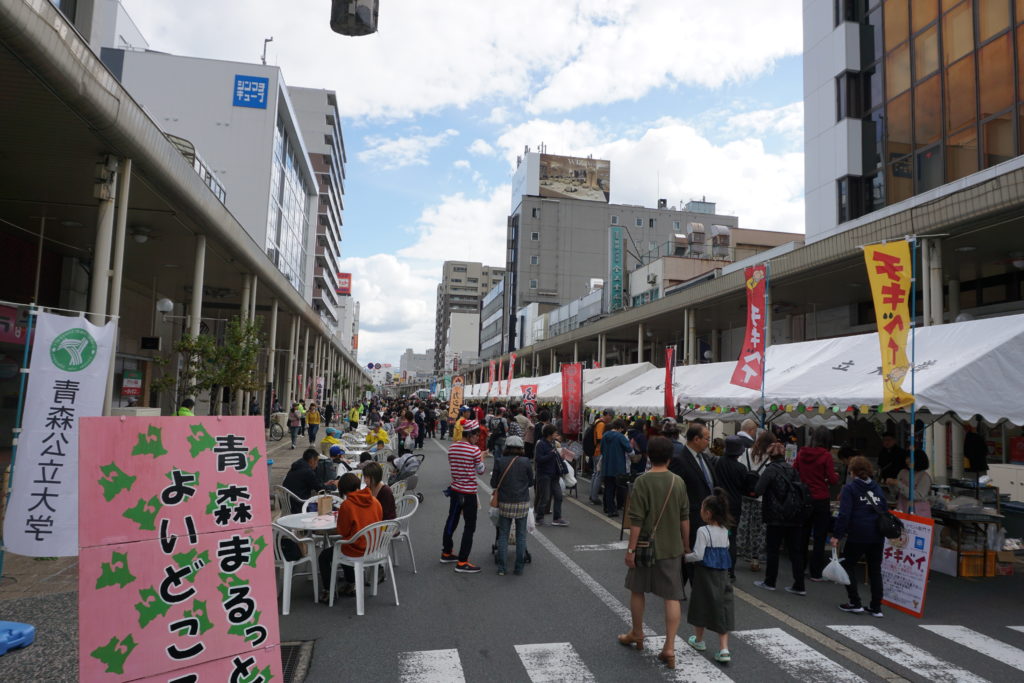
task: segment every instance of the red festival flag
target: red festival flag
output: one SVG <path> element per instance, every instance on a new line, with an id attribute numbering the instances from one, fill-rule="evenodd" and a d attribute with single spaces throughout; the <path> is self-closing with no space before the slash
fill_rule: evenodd
<path id="1" fill-rule="evenodd" d="M 491 389 L 495 379 L 496 365 L 494 360 L 489 360 L 489 380 L 487 392 L 488 397 L 490 395 Z"/>
<path id="2" fill-rule="evenodd" d="M 561 369 L 562 387 L 562 433 L 568 435 L 577 435 L 581 432 L 582 424 L 582 406 L 583 402 L 582 379 L 582 363 L 568 363 L 563 365 Z"/>
<path id="3" fill-rule="evenodd" d="M 763 381 L 765 350 L 765 303 L 766 265 L 759 265 L 746 268 L 744 272 L 746 284 L 747 306 L 747 317 L 744 341 L 730 384 L 752 389 L 760 389 Z"/>
<path id="4" fill-rule="evenodd" d="M 675 346 L 667 346 L 665 350 L 665 368 L 666 372 L 664 394 L 664 417 L 675 417 L 675 403 L 673 395 L 673 379 Z"/>
<path id="5" fill-rule="evenodd" d="M 522 395 L 522 400 L 524 412 L 527 417 L 533 417 L 537 412 L 537 402 L 538 384 L 525 384 L 520 387 Z"/>
<path id="6" fill-rule="evenodd" d="M 515 353 L 511 353 L 510 356 L 509 366 L 506 389 L 506 395 L 510 394 L 511 388 L 511 384 L 514 377 L 515 361 L 516 363 L 517 356 Z"/>
<path id="7" fill-rule="evenodd" d="M 497 387 L 499 396 L 501 393 L 501 381 L 504 374 L 503 365 L 504 361 L 504 357 L 499 357 L 498 364 L 498 370 L 497 377 L 498 387 Z"/>

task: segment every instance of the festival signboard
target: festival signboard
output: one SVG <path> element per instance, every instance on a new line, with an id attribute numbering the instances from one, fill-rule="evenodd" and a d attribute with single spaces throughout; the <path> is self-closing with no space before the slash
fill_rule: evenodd
<path id="1" fill-rule="evenodd" d="M 492 359 L 489 362 L 489 371 L 488 386 L 487 390 L 486 395 L 489 396 L 493 385 L 495 380 L 496 366 L 496 361 Z"/>
<path id="2" fill-rule="evenodd" d="M 743 344 L 730 383 L 731 384 L 751 389 L 761 389 L 763 382 L 765 347 L 766 266 L 762 265 L 747 267 L 744 272 L 747 303 L 746 326 Z"/>
<path id="3" fill-rule="evenodd" d="M 538 384 L 524 384 L 520 387 L 522 394 L 522 403 L 524 412 L 527 417 L 533 418 L 537 412 L 537 404 Z"/>
<path id="4" fill-rule="evenodd" d="M 562 433 L 566 435 L 579 435 L 582 430 L 583 404 L 582 373 L 582 363 L 569 363 L 562 365 L 561 369 L 562 389 Z"/>
<path id="5" fill-rule="evenodd" d="M 864 250 L 869 282 L 873 298 L 881 353 L 883 386 L 883 404 L 879 407 L 882 412 L 902 409 L 914 403 L 914 396 L 903 390 L 902 385 L 911 371 L 907 355 L 907 342 L 912 322 L 909 309 L 909 301 L 912 296 L 912 267 L 909 242 L 902 240 L 896 242 L 865 246 Z"/>
<path id="6" fill-rule="evenodd" d="M 281 679 L 276 591 L 263 421 L 260 416 L 236 417 L 87 418 L 81 421 L 79 540 L 79 664 L 82 681 L 201 681 Z"/>
<path id="7" fill-rule="evenodd" d="M 81 418 L 101 415 L 116 328 L 114 323 L 96 327 L 84 318 L 37 312 L 27 392 L 9 499 L 5 510 L 3 542 L 6 551 L 32 557 L 74 556 L 78 554 L 78 525 L 79 493 L 76 472 Z"/>
<path id="8" fill-rule="evenodd" d="M 505 394 L 508 395 L 511 390 L 511 384 L 514 377 L 514 373 L 517 356 L 515 353 L 511 353 L 510 356 L 508 373 Z"/>
<path id="9" fill-rule="evenodd" d="M 893 608 L 919 618 L 923 616 L 933 541 L 934 521 L 929 518 L 893 511 L 892 513 L 904 523 L 903 535 L 895 539 L 885 539 L 881 566 L 884 592 L 883 603 Z"/>
<path id="10" fill-rule="evenodd" d="M 458 419 L 459 413 L 459 409 L 463 403 L 464 389 L 464 378 L 460 375 L 452 376 L 450 385 L 451 389 L 448 412 L 448 417 L 452 419 Z"/>
<path id="11" fill-rule="evenodd" d="M 664 385 L 664 416 L 674 418 L 676 414 L 675 401 L 673 395 L 673 375 L 675 360 L 675 346 L 668 346 L 665 350 L 665 371 L 666 373 Z"/>

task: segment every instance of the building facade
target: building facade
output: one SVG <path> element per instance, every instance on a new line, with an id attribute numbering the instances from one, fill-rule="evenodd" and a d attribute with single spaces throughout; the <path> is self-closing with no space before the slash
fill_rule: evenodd
<path id="1" fill-rule="evenodd" d="M 453 354 L 471 350 L 475 356 L 479 345 L 478 324 L 475 326 L 477 338 L 471 341 L 462 338 L 464 335 L 460 329 L 457 352 L 449 348 L 449 330 L 454 312 L 479 316 L 481 299 L 493 286 L 502 280 L 505 272 L 503 268 L 488 266 L 478 262 L 447 261 L 443 263 L 442 277 L 437 289 L 435 321 L 435 359 L 434 370 L 436 374 L 441 374 L 445 368 L 450 368 L 448 362 Z"/>
<path id="2" fill-rule="evenodd" d="M 428 377 L 434 374 L 434 349 L 428 349 L 423 353 L 415 353 L 412 348 L 407 348 L 400 358 L 399 370 L 402 375 L 407 380 L 419 377 Z"/>

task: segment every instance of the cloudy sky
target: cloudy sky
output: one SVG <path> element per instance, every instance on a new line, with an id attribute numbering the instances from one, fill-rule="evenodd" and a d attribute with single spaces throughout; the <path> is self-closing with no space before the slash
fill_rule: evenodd
<path id="1" fill-rule="evenodd" d="M 264 38 L 272 36 L 267 62 L 281 67 L 287 84 L 337 90 L 348 157 L 342 253 L 361 307 L 360 361 L 395 362 L 408 346 L 419 352 L 433 345 L 434 303 L 443 260 L 456 258 L 504 266 L 503 244 L 515 159 L 524 147 L 545 143 L 549 152 L 611 159 L 611 202 L 652 206 L 663 196 L 673 204 L 705 196 L 724 213 L 739 215 L 741 227 L 803 232 L 803 185 L 800 0 L 721 0 L 380 0 L 380 32 L 370 37 L 342 38 L 328 29 L 330 0 L 175 0 L 121 0 L 155 51 L 258 63 Z"/>

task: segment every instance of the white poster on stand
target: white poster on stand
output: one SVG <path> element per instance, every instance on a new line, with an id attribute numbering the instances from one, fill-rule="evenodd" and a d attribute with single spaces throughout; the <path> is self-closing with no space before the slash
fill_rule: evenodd
<path id="1" fill-rule="evenodd" d="M 41 312 L 36 315 L 30 369 L 21 430 L 18 439 L 9 501 L 4 520 L 4 543 L 6 550 L 21 555 L 39 557 L 77 556 L 78 552 L 78 448 L 79 418 L 101 416 L 116 325 L 112 322 L 99 328 L 81 317 L 70 317 Z"/>
<path id="2" fill-rule="evenodd" d="M 894 511 L 893 514 L 901 520 L 904 526 L 904 533 L 897 539 L 885 539 L 881 566 L 884 592 L 883 603 L 918 618 L 922 617 L 926 595 L 933 541 L 934 521 L 929 518 Z"/>

